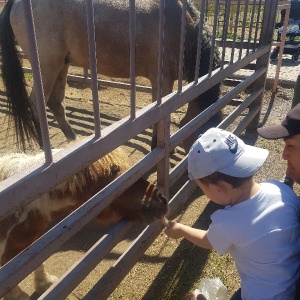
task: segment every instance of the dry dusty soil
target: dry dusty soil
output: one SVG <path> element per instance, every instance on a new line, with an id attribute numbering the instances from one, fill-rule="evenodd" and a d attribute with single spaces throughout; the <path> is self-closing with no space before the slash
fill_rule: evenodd
<path id="1" fill-rule="evenodd" d="M 186 293 L 196 288 L 201 278 L 219 277 L 227 287 L 229 296 L 239 287 L 239 280 L 232 260 L 229 255 L 219 256 L 213 251 L 202 250 L 183 240 L 170 240 L 162 232 L 152 245 L 113 293 L 109 299 L 178 300 L 182 299 Z M 86 251 L 104 234 L 106 229 L 89 224 L 58 251 L 51 256 L 46 262 L 46 267 L 49 272 L 59 277 Z M 93 133 L 92 97 L 90 87 L 73 83 L 68 86 L 66 96 L 67 114 L 80 139 Z M 101 103 L 101 122 L 103 127 L 107 126 L 118 120 L 129 113 L 129 92 L 125 90 L 101 87 L 99 92 Z M 278 123 L 290 108 L 293 95 L 293 87 L 280 87 L 276 96 L 272 97 L 271 90 L 267 90 L 265 94 L 261 117 L 261 124 L 267 124 Z M 208 227 L 210 214 L 216 209 L 198 190 L 175 219 L 182 223 L 204 229 Z M 281 159 L 282 143 L 262 140 L 255 134 L 244 136 L 246 142 L 270 149 L 270 155 L 265 165 L 257 175 L 259 181 L 271 178 L 276 178 L 280 179 L 284 177 L 285 164 Z M 137 232 L 132 232 L 125 240 L 118 245 L 98 267 L 94 269 L 85 281 L 69 295 L 68 299 L 82 299 L 86 293 L 103 273 L 107 270 L 136 236 Z M 0 153 L 7 153 L 15 148 L 13 136 L 6 134 L 7 121 L 5 95 L 2 84 L 0 88 Z M 150 144 L 151 130 L 149 129 L 135 139 L 128 142 L 125 146 L 132 163 L 138 160 L 150 150 Z M 62 148 L 67 146 L 66 140 L 49 111 L 48 115 L 52 143 L 56 147 Z M 182 108 L 172 115 L 172 129 L 176 129 L 180 120 L 184 116 L 185 108 Z M 138 108 L 151 102 L 150 94 L 138 93 Z M 32 277 L 30 276 L 23 281 L 22 286 L 28 293 L 33 294 Z M 179 146 L 172 158 L 171 164 L 175 162 L 185 154 Z M 155 183 L 155 177 L 152 173 L 149 179 Z M 144 80 L 140 80 L 140 84 L 149 84 Z M 223 86 L 223 92 L 231 88 Z M 34 293 L 30 299 L 38 299 Z M 29 87 L 31 83 L 29 75 Z"/>

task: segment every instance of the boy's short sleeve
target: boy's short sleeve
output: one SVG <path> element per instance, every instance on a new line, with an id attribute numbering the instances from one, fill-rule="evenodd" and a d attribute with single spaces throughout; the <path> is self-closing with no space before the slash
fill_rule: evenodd
<path id="1" fill-rule="evenodd" d="M 224 232 L 218 225 L 219 224 L 211 223 L 207 232 L 207 237 L 211 244 L 214 249 L 215 250 L 220 254 L 224 254 L 228 253 L 230 248 L 232 245 L 231 239 Z"/>

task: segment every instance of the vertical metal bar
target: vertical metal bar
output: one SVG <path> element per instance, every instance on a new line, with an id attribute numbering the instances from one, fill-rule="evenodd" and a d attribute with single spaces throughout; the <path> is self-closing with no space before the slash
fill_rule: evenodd
<path id="1" fill-rule="evenodd" d="M 46 111 L 44 91 L 42 82 L 38 50 L 35 32 L 34 20 L 33 16 L 31 0 L 24 0 L 22 2 L 25 20 L 25 24 L 29 49 L 30 63 L 31 61 L 34 83 L 34 89 L 38 113 L 40 122 L 42 137 L 43 145 L 45 153 L 45 160 L 46 164 L 52 164 L 53 160 L 50 141 L 49 130 Z"/>
<path id="2" fill-rule="evenodd" d="M 285 43 L 287 30 L 290 12 L 290 5 L 286 8 L 284 22 L 283 27 L 283 31 L 281 36 L 281 40 L 280 42 L 278 59 L 276 71 L 274 81 L 273 91 L 274 93 L 277 91 L 277 87 L 279 79 L 280 68 L 282 61 L 282 57 Z"/>
<path id="3" fill-rule="evenodd" d="M 99 138 L 101 135 L 100 113 L 99 102 L 98 90 L 97 69 L 96 46 L 95 37 L 94 14 L 93 0 L 86 0 L 87 25 L 88 32 L 89 48 L 90 65 L 91 73 L 91 79 L 92 91 L 93 101 L 94 119 L 94 123 L 95 137 Z"/>
<path id="4" fill-rule="evenodd" d="M 195 77 L 194 79 L 195 83 L 198 81 L 200 68 L 201 67 L 200 64 L 202 47 L 203 37 L 203 31 L 204 23 L 205 11 L 206 1 L 205 0 L 201 0 L 200 9 L 199 29 L 198 36 L 197 53 L 196 62 L 195 73 Z"/>
<path id="5" fill-rule="evenodd" d="M 257 15 L 256 24 L 255 34 L 254 39 L 254 48 L 258 47 L 257 46 L 257 39 L 259 28 L 260 20 L 260 16 L 262 8 L 262 0 L 260 0 L 259 3 L 259 7 Z"/>
<path id="6" fill-rule="evenodd" d="M 36 106 L 37 111 L 40 122 L 40 126 L 42 137 L 44 152 L 45 160 L 45 165 L 51 165 L 53 161 L 49 133 L 46 110 L 45 99 L 42 81 L 40 66 L 38 51 L 37 42 L 35 32 L 35 27 L 32 8 L 31 1 L 23 1 L 22 6 L 24 14 L 24 18 L 26 33 L 27 40 L 29 49 L 29 59 L 31 63 L 34 82 L 34 90 L 35 94 Z M 23 199 L 29 198 L 23 195 L 19 200 L 20 201 L 27 202 Z M 32 187 L 26 190 L 32 190 Z"/>
<path id="7" fill-rule="evenodd" d="M 264 10 L 263 17 L 260 40 L 259 42 L 262 47 L 267 46 L 271 47 L 273 38 L 274 26 L 277 10 L 278 0 L 265 0 Z M 270 51 L 269 51 L 258 58 L 255 66 L 255 70 L 262 68 L 267 69 L 269 62 Z M 265 85 L 267 74 L 266 70 L 260 77 L 253 82 L 253 90 L 258 90 L 265 87 Z M 256 130 L 258 125 L 260 114 L 260 110 L 256 116 L 252 119 L 250 124 L 247 127 L 247 131 Z M 249 110 L 254 109 L 256 106 L 261 108 L 261 104 L 263 100 L 263 95 L 261 95 L 249 106 Z"/>
<path id="8" fill-rule="evenodd" d="M 253 0 L 252 7 L 251 19 L 250 24 L 249 34 L 248 37 L 248 41 L 247 54 L 249 54 L 250 49 L 250 45 L 252 34 L 254 17 L 256 6 L 256 0 Z"/>
<path id="9" fill-rule="evenodd" d="M 170 128 L 171 120 L 169 115 L 168 117 L 157 123 L 157 141 L 158 147 L 161 147 L 165 149 L 165 153 L 164 157 L 157 165 L 157 185 L 161 192 L 168 198 L 169 198 L 169 167 L 170 161 L 169 163 L 170 141 Z"/>
<path id="10" fill-rule="evenodd" d="M 136 114 L 136 88 L 135 67 L 135 60 L 136 52 L 135 54 L 136 40 L 136 17 L 135 4 L 135 0 L 131 0 L 129 1 L 130 7 L 130 23 L 129 27 L 130 33 L 129 31 L 130 39 L 130 75 L 131 97 L 131 118 L 135 120 Z"/>
<path id="11" fill-rule="evenodd" d="M 214 22 L 212 34 L 212 39 L 210 55 L 210 60 L 209 67 L 208 76 L 212 76 L 211 75 L 213 68 L 214 50 L 215 46 L 216 30 L 219 11 L 219 0 L 215 0 L 214 20 Z"/>
<path id="12" fill-rule="evenodd" d="M 247 18 L 248 8 L 249 0 L 247 0 L 245 1 L 244 10 L 244 15 L 242 27 L 242 31 L 241 42 L 240 46 L 239 59 L 241 59 L 242 55 L 243 46 L 244 42 L 245 33 L 246 29 Z"/>
<path id="13" fill-rule="evenodd" d="M 159 42 L 158 61 L 158 69 L 157 88 L 157 104 L 160 105 L 161 103 L 162 94 L 163 76 L 163 63 L 164 43 L 164 26 L 165 18 L 164 14 L 165 6 L 165 0 L 160 0 L 159 17 Z"/>
<path id="14" fill-rule="evenodd" d="M 183 72 L 184 53 L 185 35 L 186 29 L 185 31 L 186 23 L 186 14 L 187 4 L 187 0 L 182 0 L 183 6 L 182 10 L 181 23 L 181 32 L 180 47 L 179 62 L 179 66 L 178 85 L 178 93 L 181 93 L 182 91 Z"/>
<path id="15" fill-rule="evenodd" d="M 161 121 L 156 124 L 157 128 L 157 146 L 165 149 L 165 154 L 164 159 L 160 161 L 157 165 L 157 184 L 162 193 L 168 198 L 169 194 L 169 163 L 170 141 L 170 116 Z M 160 0 L 159 31 L 159 48 L 158 71 L 158 79 L 157 104 L 161 104 L 162 91 L 162 87 L 163 53 L 164 29 L 164 16 L 165 0 Z M 185 24 L 185 20 L 185 19 L 181 21 Z M 181 57 L 183 57 L 183 53 L 181 53 Z M 181 28 L 182 32 L 183 30 L 182 26 Z M 181 85 L 182 83 L 182 77 L 181 79 Z M 184 10 L 186 9 L 186 5 Z M 182 47 L 182 40 L 181 45 Z"/>
<path id="16" fill-rule="evenodd" d="M 226 50 L 226 43 L 228 30 L 230 13 L 231 0 L 227 0 L 225 6 L 225 11 L 223 28 L 222 39 L 223 40 L 222 47 L 221 65 L 221 69 L 225 68 L 224 67 L 224 65 Z"/>
<path id="17" fill-rule="evenodd" d="M 233 41 L 231 54 L 230 63 L 232 63 L 234 59 L 235 47 L 235 43 L 237 36 L 237 31 L 239 23 L 239 17 L 241 1 L 242 0 L 238 0 L 236 10 L 235 24 L 234 28 Z"/>
<path id="18" fill-rule="evenodd" d="M 88 77 L 88 69 L 84 68 L 83 69 L 83 76 L 86 80 Z"/>

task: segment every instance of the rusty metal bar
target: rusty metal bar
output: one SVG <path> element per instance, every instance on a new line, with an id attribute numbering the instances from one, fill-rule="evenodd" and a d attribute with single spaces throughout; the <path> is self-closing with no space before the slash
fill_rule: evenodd
<path id="1" fill-rule="evenodd" d="M 242 28 L 241 42 L 244 42 L 245 33 L 246 29 L 246 25 L 248 9 L 249 0 L 245 0 L 244 10 L 244 14 Z M 239 54 L 239 58 L 237 59 L 241 59 L 243 51 L 242 45 L 244 44 L 241 43 Z"/>
<path id="2" fill-rule="evenodd" d="M 272 43 L 272 39 L 274 30 L 274 21 L 276 17 L 277 9 L 278 5 L 278 1 L 274 0 L 265 0 L 264 12 L 260 40 L 260 47 L 268 47 L 268 52 L 261 56 L 257 59 L 255 67 L 256 69 L 263 68 L 267 68 L 269 64 L 270 55 L 270 51 Z M 247 131 L 252 131 L 250 130 L 256 131 L 259 121 L 260 113 L 257 114 L 252 116 L 254 117 L 248 120 L 252 121 L 247 123 Z M 266 71 L 253 85 L 253 90 L 257 90 L 265 86 L 267 75 Z M 263 99 L 263 95 L 261 95 L 257 100 L 252 103 L 249 108 L 251 110 L 261 106 Z"/>
<path id="3" fill-rule="evenodd" d="M 99 103 L 98 89 L 97 70 L 96 46 L 95 36 L 94 13 L 94 9 L 92 0 L 85 0 L 86 4 L 87 22 L 88 35 L 89 47 L 90 67 L 91 73 L 91 81 L 92 89 L 93 103 L 94 119 L 94 123 L 95 137 L 98 138 L 101 136 L 100 110 Z"/>
<path id="4" fill-rule="evenodd" d="M 221 62 L 221 69 L 225 68 L 224 67 L 225 61 L 226 48 L 225 43 L 227 39 L 228 30 L 230 13 L 231 0 L 228 0 L 225 5 L 225 11 L 223 27 L 222 39 L 223 41 L 222 49 Z"/>
<path id="5" fill-rule="evenodd" d="M 45 103 L 45 99 L 44 92 L 41 75 L 37 44 L 35 32 L 34 22 L 32 8 L 31 0 L 24 0 L 22 2 L 25 19 L 25 23 L 29 48 L 29 54 L 33 72 L 34 84 L 34 89 L 37 108 L 39 116 L 42 136 L 43 145 L 45 153 L 45 161 L 48 166 L 53 162 L 49 133 Z"/>
<path id="6" fill-rule="evenodd" d="M 279 81 L 280 67 L 277 67 L 280 66 L 281 66 L 283 53 L 284 49 L 288 24 L 290 12 L 290 6 L 286 8 L 284 21 L 283 30 L 281 37 L 280 46 L 279 45 L 280 50 L 279 50 L 277 66 L 275 75 L 273 89 L 274 94 L 277 90 L 278 83 Z"/>
<path id="7" fill-rule="evenodd" d="M 165 0 L 161 0 L 160 2 L 159 13 L 159 39 L 158 60 L 158 67 L 157 88 L 157 104 L 160 105 L 161 103 L 162 96 L 163 74 L 163 64 L 164 44 L 164 28 L 165 18 L 164 14 L 165 8 Z"/>
<path id="8" fill-rule="evenodd" d="M 254 39 L 254 48 L 258 47 L 257 46 L 258 31 L 259 31 L 260 18 L 262 7 L 262 1 L 264 0 L 259 0 L 259 7 L 257 15 L 256 24 Z"/>
<path id="9" fill-rule="evenodd" d="M 135 4 L 135 0 L 130 0 L 129 3 L 129 14 L 130 18 L 129 25 L 130 49 L 130 81 L 131 91 L 130 95 L 131 101 L 131 119 L 135 119 L 136 115 L 136 79 L 135 73 L 136 75 L 135 69 L 136 65 L 135 64 L 135 60 L 136 52 L 135 54 L 136 42 L 136 17 Z"/>
<path id="10" fill-rule="evenodd" d="M 235 43 L 237 36 L 237 31 L 239 20 L 239 16 L 240 10 L 241 0 L 239 0 L 236 5 L 236 11 L 235 24 L 233 38 L 232 50 L 231 52 L 230 63 L 233 63 L 235 50 Z"/>
<path id="11" fill-rule="evenodd" d="M 208 73 L 208 77 L 210 77 L 212 73 L 213 69 L 213 61 L 215 48 L 216 32 L 217 28 L 217 24 L 219 8 L 219 0 L 215 0 L 214 18 L 214 23 L 212 33 L 212 42 L 210 54 L 210 60 Z"/>
<path id="12" fill-rule="evenodd" d="M 204 25 L 205 11 L 206 1 L 204 0 L 201 1 L 200 10 L 199 29 L 198 33 L 197 52 L 196 60 L 195 75 L 195 80 L 194 78 L 195 83 L 198 81 L 200 68 L 201 55 L 203 38 L 203 31 Z"/>
<path id="13" fill-rule="evenodd" d="M 169 159 L 170 151 L 169 147 L 170 135 L 170 127 L 171 119 L 169 115 L 168 117 L 157 123 L 157 146 L 162 148 L 165 152 L 164 158 L 157 164 L 157 186 L 166 197 L 169 198 Z"/>
<path id="14" fill-rule="evenodd" d="M 251 19 L 249 33 L 248 38 L 247 55 L 249 54 L 250 49 L 250 45 L 252 38 L 252 33 L 254 20 L 255 12 L 256 4 L 256 0 L 254 0 L 253 4 L 252 5 Z"/>
<path id="15" fill-rule="evenodd" d="M 182 91 L 183 71 L 184 61 L 184 51 L 185 47 L 184 46 L 185 42 L 186 22 L 186 14 L 187 4 L 187 0 L 183 0 L 182 3 L 183 3 L 181 21 L 181 30 L 180 49 L 179 58 L 178 85 L 178 93 L 180 94 Z"/>

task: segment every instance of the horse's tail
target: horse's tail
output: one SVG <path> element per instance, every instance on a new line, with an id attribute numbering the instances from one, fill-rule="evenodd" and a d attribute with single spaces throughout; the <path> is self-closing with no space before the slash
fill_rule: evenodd
<path id="1" fill-rule="evenodd" d="M 37 132 L 36 127 L 37 123 L 27 90 L 24 76 L 22 68 L 20 54 L 17 49 L 14 34 L 10 22 L 10 13 L 15 0 L 9 0 L 3 9 L 0 16 L 0 50 L 2 66 L 1 67 L 2 76 L 7 94 L 7 105 L 9 113 L 9 125 L 13 119 L 16 131 L 17 143 L 25 149 L 25 141 L 33 139 L 37 142 Z"/>

